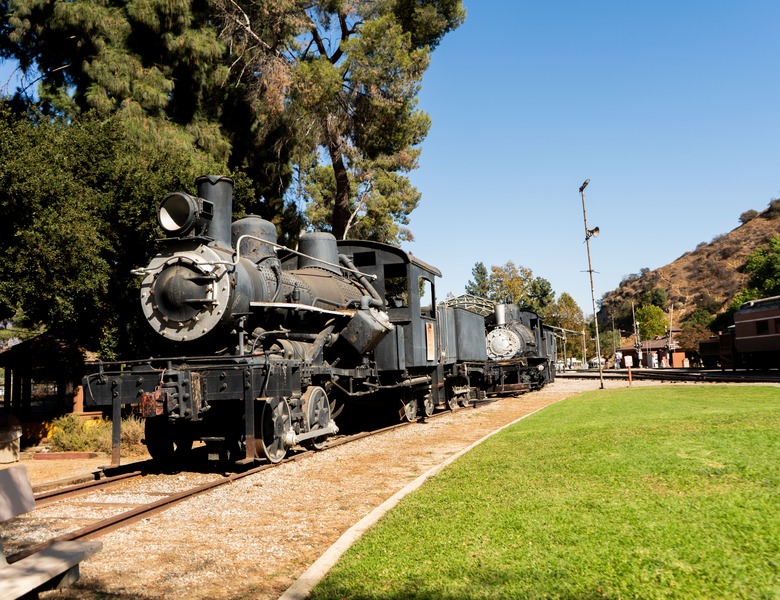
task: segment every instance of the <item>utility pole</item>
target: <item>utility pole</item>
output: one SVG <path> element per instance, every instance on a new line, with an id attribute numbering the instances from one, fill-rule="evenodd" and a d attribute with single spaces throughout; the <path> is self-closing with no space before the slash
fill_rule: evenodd
<path id="1" fill-rule="evenodd" d="M 601 359 L 598 319 L 597 319 L 593 273 L 589 243 L 589 238 L 599 236 L 599 228 L 588 229 L 587 223 L 585 198 L 584 191 L 590 180 L 586 179 L 579 189 L 582 201 L 583 217 L 585 232 L 585 242 L 587 250 L 588 268 L 588 274 L 589 272 L 593 315 L 596 335 L 596 358 L 598 366 L 600 383 L 600 389 L 604 389 L 603 370 Z"/>

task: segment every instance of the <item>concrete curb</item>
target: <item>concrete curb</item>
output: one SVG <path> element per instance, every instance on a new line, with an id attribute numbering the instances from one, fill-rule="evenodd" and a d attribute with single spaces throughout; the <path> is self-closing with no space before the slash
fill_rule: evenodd
<path id="1" fill-rule="evenodd" d="M 440 464 L 432 468 L 407 485 L 392 496 L 351 527 L 280 596 L 278 600 L 305 600 L 315 585 L 319 583 L 345 552 L 371 527 L 385 514 L 399 503 L 402 498 L 419 488 L 428 479 L 441 471 L 453 462 L 492 436 L 545 408 L 546 406 L 537 409 L 511 422 L 488 434 L 450 457 Z"/>

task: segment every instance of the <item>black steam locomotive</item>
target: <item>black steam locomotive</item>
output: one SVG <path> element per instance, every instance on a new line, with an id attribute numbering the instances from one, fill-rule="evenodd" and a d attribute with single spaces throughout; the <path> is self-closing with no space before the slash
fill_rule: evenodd
<path id="1" fill-rule="evenodd" d="M 151 327 L 171 344 L 170 357 L 118 363 L 95 362 L 83 381 L 86 407 L 113 411 L 115 460 L 118 464 L 119 417 L 129 405 L 139 410 L 145 421 L 146 444 L 153 459 L 167 462 L 185 456 L 197 439 L 207 445 L 209 457 L 247 463 L 262 457 L 278 463 L 294 444 L 319 449 L 338 429 L 334 419 L 346 404 L 355 415 L 368 414 L 382 406 L 397 406 L 402 417 L 410 420 L 433 413 L 436 407 L 454 407 L 490 395 L 537 389 L 554 379 L 555 339 L 536 314 L 503 304 L 489 317 L 456 305 L 436 304 L 434 282 L 440 271 L 396 247 L 372 241 L 338 241 L 329 233 L 304 234 L 296 251 L 277 245 L 275 225 L 254 215 L 232 222 L 232 180 L 222 177 L 202 177 L 197 180 L 198 197 L 179 192 L 164 197 L 158 208 L 158 222 L 168 235 L 147 268 L 140 269 L 142 310 Z"/>

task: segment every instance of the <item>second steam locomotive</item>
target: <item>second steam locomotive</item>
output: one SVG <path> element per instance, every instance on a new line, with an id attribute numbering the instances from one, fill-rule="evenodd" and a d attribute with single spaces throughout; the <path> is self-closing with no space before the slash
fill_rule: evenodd
<path id="1" fill-rule="evenodd" d="M 171 346 L 167 357 L 117 363 L 98 362 L 84 379 L 85 406 L 113 412 L 116 441 L 121 410 L 134 405 L 144 418 L 147 448 L 154 459 L 169 462 L 187 454 L 196 440 L 206 443 L 210 457 L 250 463 L 260 457 L 278 463 L 293 445 L 320 448 L 338 429 L 334 418 L 345 406 L 355 420 L 392 405 L 408 420 L 431 415 L 437 407 L 453 407 L 487 396 L 537 389 L 554 379 L 555 338 L 536 313 L 500 303 L 491 311 L 472 311 L 455 301 L 437 305 L 435 293 L 438 270 L 397 247 L 372 241 L 338 241 L 329 233 L 303 234 L 296 251 L 278 245 L 275 225 L 254 215 L 232 222 L 232 180 L 210 176 L 197 179 L 197 197 L 177 191 L 161 200 L 157 219 L 168 237 L 160 242 L 160 250 L 147 267 L 136 271 L 142 278 L 140 295 L 144 316 L 155 332 Z"/>

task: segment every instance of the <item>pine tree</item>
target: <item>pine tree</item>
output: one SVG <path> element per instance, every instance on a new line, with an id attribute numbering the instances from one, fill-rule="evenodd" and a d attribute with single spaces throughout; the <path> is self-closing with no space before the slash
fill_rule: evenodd
<path id="1" fill-rule="evenodd" d="M 488 298 L 490 289 L 490 286 L 488 272 L 483 262 L 477 262 L 472 269 L 473 282 L 471 280 L 466 284 L 465 293 L 484 298 Z"/>
<path id="2" fill-rule="evenodd" d="M 285 2 L 217 0 L 225 26 L 223 34 L 239 59 L 234 69 L 242 72 L 242 82 L 258 103 L 257 132 L 262 136 L 269 128 L 279 132 L 275 147 L 288 153 L 295 166 L 296 185 L 291 188 L 297 200 L 310 201 L 306 216 L 315 228 L 330 229 L 339 239 L 346 236 L 395 241 L 412 238 L 405 226 L 420 197 L 405 175 L 417 166 L 420 146 L 431 124 L 427 115 L 416 108 L 421 79 L 428 65 L 430 52 L 447 32 L 458 26 L 465 16 L 459 0 L 430 0 L 423 3 L 407 0 L 306 2 L 291 0 Z"/>

